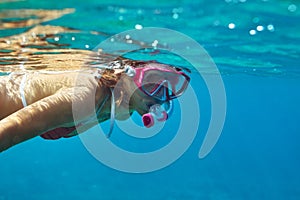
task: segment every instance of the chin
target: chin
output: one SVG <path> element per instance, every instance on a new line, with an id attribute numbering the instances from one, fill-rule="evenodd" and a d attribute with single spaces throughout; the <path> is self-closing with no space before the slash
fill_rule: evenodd
<path id="1" fill-rule="evenodd" d="M 126 111 L 124 109 L 123 112 L 118 112 L 116 111 L 115 119 L 116 118 L 118 120 L 123 121 L 129 119 L 133 112 L 128 110 L 127 108 Z"/>
<path id="2" fill-rule="evenodd" d="M 127 112 L 127 114 L 121 115 L 116 115 L 116 119 L 120 121 L 124 121 L 130 118 L 130 116 Z"/>

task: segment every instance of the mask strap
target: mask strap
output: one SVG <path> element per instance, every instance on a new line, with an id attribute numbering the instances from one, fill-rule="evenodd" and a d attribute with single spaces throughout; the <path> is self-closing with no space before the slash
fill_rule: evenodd
<path id="1" fill-rule="evenodd" d="M 125 74 L 130 77 L 134 77 L 136 73 L 135 69 L 128 65 L 126 65 L 125 68 Z"/>
<path id="2" fill-rule="evenodd" d="M 111 94 L 112 94 L 111 97 L 111 112 L 110 125 L 110 129 L 108 133 L 107 135 L 106 133 L 106 137 L 109 138 L 110 138 L 111 135 L 114 127 L 115 117 L 115 101 L 114 92 L 112 88 L 110 88 Z"/>

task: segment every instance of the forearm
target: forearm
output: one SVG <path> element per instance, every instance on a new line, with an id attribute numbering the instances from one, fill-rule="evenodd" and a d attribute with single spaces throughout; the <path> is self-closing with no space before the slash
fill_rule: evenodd
<path id="1" fill-rule="evenodd" d="M 39 135 L 51 127 L 55 126 L 55 123 L 60 124 L 59 118 L 51 117 L 57 109 L 49 105 L 45 106 L 45 102 L 38 102 L 38 103 L 31 105 L 16 112 L 8 116 L 0 121 L 0 152 L 10 147 L 29 139 Z M 46 108 L 54 108 L 52 110 Z M 56 122 L 53 120 L 56 119 Z"/>
<path id="2" fill-rule="evenodd" d="M 7 124 L 6 120 L 1 120 L 0 123 L 0 152 L 1 152 L 7 149 L 17 143 L 17 141 L 15 140 L 19 139 L 15 137 L 18 135 L 14 134 L 17 132 L 15 130 L 17 126 L 16 124 L 9 122 Z"/>
<path id="3" fill-rule="evenodd" d="M 31 138 L 38 134 L 38 132 L 36 131 L 32 131 L 29 129 L 33 129 L 36 125 L 32 123 L 31 122 L 32 126 L 25 127 L 22 122 L 17 119 L 16 116 L 8 116 L 8 117 L 0 121 L 0 152 L 5 150 L 14 145 Z"/>
<path id="4" fill-rule="evenodd" d="M 72 108 L 71 99 L 65 93 L 63 97 L 62 94 L 57 94 L 34 103 L 8 116 L 0 121 L 0 152 L 12 146 L 41 134 L 46 131 L 61 125 L 65 123 L 72 122 Z"/>
<path id="5" fill-rule="evenodd" d="M 74 125 L 72 109 L 72 104 L 75 104 L 80 111 L 82 119 L 83 120 L 87 118 L 91 115 L 94 110 L 92 109 L 84 109 L 86 103 L 85 99 L 93 98 L 94 93 L 88 88 L 76 88 L 76 94 L 74 94 L 74 89 L 69 89 L 63 90 L 58 93 L 51 96 L 47 97 L 28 106 L 8 116 L 0 121 L 0 152 L 6 149 L 19 143 L 39 135 L 49 130 L 54 129 L 58 127 L 66 127 Z"/>

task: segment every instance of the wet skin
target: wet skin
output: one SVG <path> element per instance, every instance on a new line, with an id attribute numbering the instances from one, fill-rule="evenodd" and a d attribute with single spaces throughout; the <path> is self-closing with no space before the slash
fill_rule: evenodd
<path id="1" fill-rule="evenodd" d="M 19 91 L 19 83 L 17 83 L 10 88 L 7 88 L 7 77 L 1 86 L 14 92 L 16 94 L 8 97 L 6 93 L 2 93 L 0 101 L 7 104 L 2 110 L 5 115 L 1 117 L 0 124 L 0 152 L 14 145 L 39 135 L 50 130 L 61 127 L 70 127 L 74 126 L 73 112 L 72 105 L 77 102 L 78 108 L 82 108 L 82 120 L 87 119 L 92 115 L 95 109 L 86 109 L 86 103 L 85 99 L 94 99 L 96 107 L 103 103 L 105 104 L 99 115 L 98 120 L 82 125 L 82 130 L 86 130 L 99 123 L 110 118 L 111 104 L 111 98 L 104 102 L 105 97 L 110 94 L 109 88 L 100 87 L 94 77 L 84 73 L 80 79 L 80 85 L 75 84 L 77 89 L 74 90 L 74 82 L 76 79 L 72 73 L 66 75 L 64 74 L 59 77 L 49 80 L 47 75 L 39 76 L 33 76 L 31 81 L 26 85 L 30 88 L 25 88 L 27 102 L 28 106 L 24 108 L 21 102 Z M 162 103 L 148 96 L 138 89 L 131 77 L 124 74 L 115 87 L 116 99 L 122 98 L 121 104 L 116 104 L 116 120 L 125 120 L 129 118 L 133 111 L 137 111 L 141 115 L 147 113 L 152 105 Z M 47 84 L 34 84 L 44 82 L 39 79 L 48 80 Z"/>

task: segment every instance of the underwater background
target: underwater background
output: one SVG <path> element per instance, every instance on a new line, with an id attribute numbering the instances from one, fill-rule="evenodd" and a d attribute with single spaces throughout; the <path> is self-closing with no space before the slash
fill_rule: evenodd
<path id="1" fill-rule="evenodd" d="M 205 84 L 199 75 L 192 75 L 191 86 L 197 90 L 197 97 L 201 105 L 201 118 L 197 135 L 189 149 L 175 162 L 169 166 L 154 172 L 137 174 L 125 173 L 107 167 L 92 157 L 82 144 L 79 137 L 75 137 L 53 141 L 47 141 L 38 137 L 18 145 L 0 154 L 0 200 L 28 199 L 32 200 L 51 199 L 103 199 L 156 200 L 209 199 L 213 200 L 252 199 L 300 199 L 300 105 L 300 68 L 299 64 L 300 54 L 300 0 L 184 0 L 170 1 L 166 0 L 124 1 L 78 0 L 50 1 L 40 0 L 8 1 L 0 0 L 0 38 L 7 37 L 25 32 L 38 24 L 65 27 L 78 31 L 70 33 L 58 33 L 46 40 L 53 43 L 64 44 L 68 42 L 68 46 L 61 45 L 61 48 L 91 50 L 108 37 L 119 32 L 140 27 L 162 27 L 178 31 L 191 37 L 204 47 L 216 64 L 222 76 L 227 96 L 227 107 L 226 118 L 221 137 L 212 151 L 203 159 L 198 159 L 198 153 L 210 121 L 210 105 L 209 96 Z M 172 136 L 149 139 L 141 149 L 139 145 L 140 140 L 128 141 L 131 139 L 122 137 L 122 132 L 116 128 L 113 138 L 119 144 L 136 150 L 151 151 L 166 144 Z M 25 12 L 20 9 L 62 10 L 69 8 L 72 12 L 53 19 L 29 23 L 38 19 L 38 15 L 29 14 L 17 17 Z M 28 25 L 11 28 L 3 25 L 13 22 L 21 23 L 27 19 Z M 164 54 L 153 58 L 168 63 L 177 63 Z M 168 124 L 169 128 L 178 123 L 180 119 L 175 112 Z M 8 58 L 1 58 L 1 68 L 12 64 Z M 138 55 L 130 55 L 135 59 L 143 59 Z M 8 14 L 12 8 L 15 14 Z M 3 48 L 0 53 L 7 52 Z"/>

